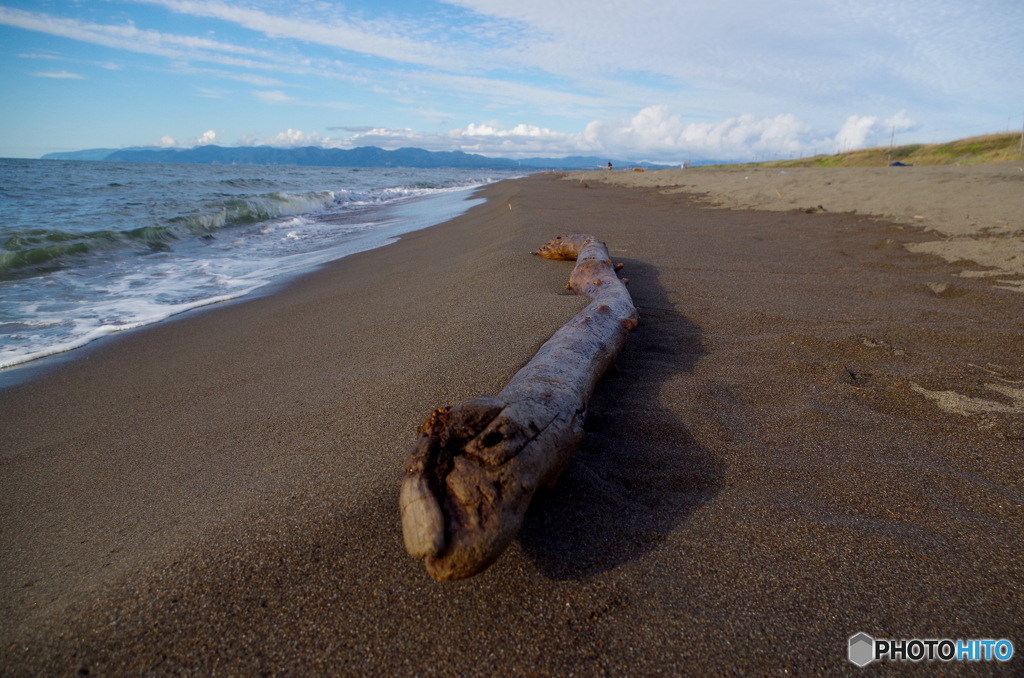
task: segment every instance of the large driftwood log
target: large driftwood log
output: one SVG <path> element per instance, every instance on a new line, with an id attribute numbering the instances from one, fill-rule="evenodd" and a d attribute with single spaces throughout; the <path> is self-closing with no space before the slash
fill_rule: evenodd
<path id="1" fill-rule="evenodd" d="M 409 555 L 424 559 L 428 574 L 439 580 L 456 580 L 477 574 L 494 562 L 518 532 L 536 489 L 553 485 L 582 440 L 585 413 L 594 387 L 619 354 L 627 335 L 637 325 L 637 312 L 623 282 L 619 280 L 604 243 L 590 235 L 579 234 L 555 239 L 533 253 L 545 258 L 577 260 L 567 288 L 591 298 L 593 302 L 557 331 L 497 396 L 476 398 L 458 406 L 435 410 L 420 428 L 420 436 L 405 468 L 400 497 L 404 542 Z"/>

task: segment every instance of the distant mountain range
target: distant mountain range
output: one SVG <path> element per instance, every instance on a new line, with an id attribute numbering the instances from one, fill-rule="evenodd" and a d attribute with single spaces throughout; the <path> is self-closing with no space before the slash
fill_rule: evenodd
<path id="1" fill-rule="evenodd" d="M 170 148 L 91 149 L 69 152 L 47 153 L 41 159 L 125 162 L 215 164 L 285 165 L 349 167 L 391 167 L 436 168 L 442 167 L 504 169 L 594 169 L 605 166 L 610 159 L 591 156 L 576 156 L 561 158 L 529 158 L 518 160 L 489 157 L 457 151 L 434 152 L 418 148 L 402 148 L 391 151 L 372 146 L 349 149 L 330 149 L 311 146 L 296 148 L 280 148 L 267 146 L 227 147 L 208 145 L 188 149 Z M 641 167 L 651 169 L 677 167 L 677 165 L 661 165 L 645 162 L 633 162 L 611 159 L 614 167 Z"/>

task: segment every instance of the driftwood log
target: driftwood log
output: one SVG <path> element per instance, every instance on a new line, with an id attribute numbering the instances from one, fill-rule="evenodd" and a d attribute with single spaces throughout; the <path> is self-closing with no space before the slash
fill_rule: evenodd
<path id="1" fill-rule="evenodd" d="M 533 253 L 548 259 L 577 260 L 567 288 L 591 298 L 592 302 L 554 334 L 496 397 L 479 397 L 457 406 L 435 410 L 420 428 L 418 441 L 406 464 L 400 494 L 400 504 L 404 541 L 408 554 L 424 560 L 428 574 L 439 580 L 457 580 L 477 574 L 494 562 L 518 532 L 537 487 L 552 487 L 583 439 L 585 414 L 593 390 L 623 347 L 627 334 L 637 325 L 637 312 L 623 282 L 619 280 L 604 243 L 591 235 L 579 234 L 557 238 Z"/>

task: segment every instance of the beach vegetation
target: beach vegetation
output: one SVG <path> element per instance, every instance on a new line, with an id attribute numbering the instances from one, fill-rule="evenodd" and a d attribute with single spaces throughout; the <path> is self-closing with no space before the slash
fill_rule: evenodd
<path id="1" fill-rule="evenodd" d="M 733 165 L 743 167 L 868 167 L 885 166 L 895 162 L 911 165 L 972 164 L 1016 161 L 1021 159 L 1021 134 L 1017 132 L 1007 132 L 967 138 L 955 141 L 933 144 L 912 144 L 897 146 L 885 146 L 838 153 L 833 155 L 820 155 L 804 158 Z"/>
<path id="2" fill-rule="evenodd" d="M 900 159 L 907 158 L 919 150 L 924 146 L 921 144 L 911 144 L 892 148 L 889 154 L 893 159 Z"/>

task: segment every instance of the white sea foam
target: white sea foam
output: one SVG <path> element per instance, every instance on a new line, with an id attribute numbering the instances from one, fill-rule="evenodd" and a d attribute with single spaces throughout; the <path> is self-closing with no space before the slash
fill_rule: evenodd
<path id="1" fill-rule="evenodd" d="M 109 335 L 148 325 L 191 310 L 241 297 L 274 282 L 344 256 L 393 242 L 398 235 L 450 219 L 474 204 L 465 187 L 376 187 L 364 176 L 359 177 L 369 185 L 356 189 L 305 191 L 279 191 L 261 196 L 224 199 L 218 208 L 207 207 L 186 219 L 190 232 L 209 232 L 209 236 L 180 238 L 143 252 L 99 248 L 68 266 L 42 274 L 0 281 L 0 370 L 75 349 Z M 126 221 L 125 230 L 138 227 L 138 216 Z M 251 181 L 234 184 L 251 187 Z M 263 177 L 259 182 L 275 185 Z"/>

